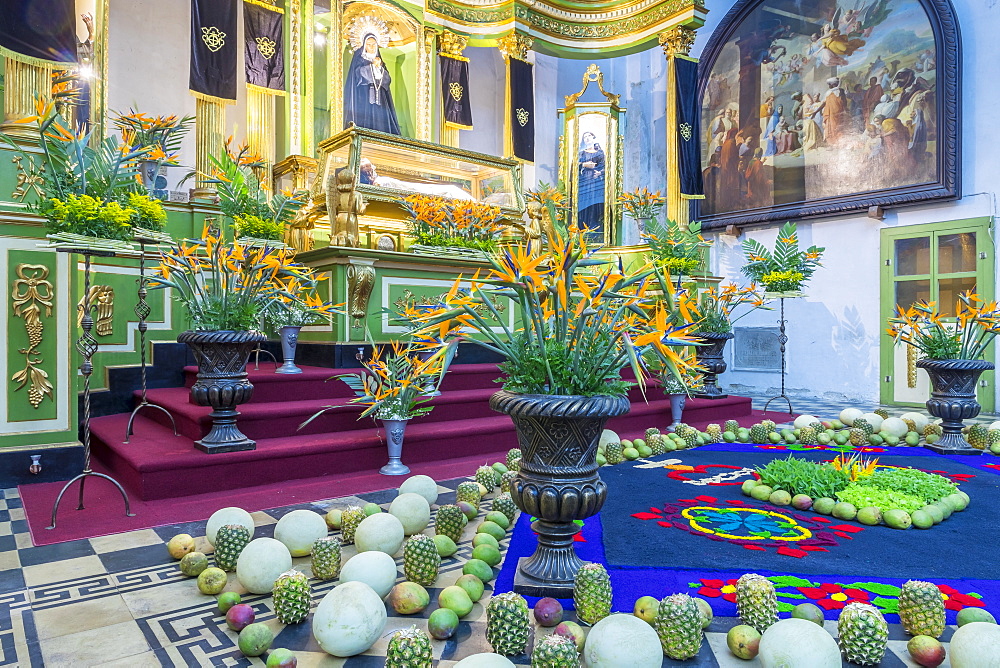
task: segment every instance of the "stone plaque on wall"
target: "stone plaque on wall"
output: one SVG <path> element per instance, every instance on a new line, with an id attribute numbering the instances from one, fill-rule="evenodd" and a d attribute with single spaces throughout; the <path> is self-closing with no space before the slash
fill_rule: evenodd
<path id="1" fill-rule="evenodd" d="M 780 347 L 778 339 L 779 331 L 778 327 L 745 327 L 734 328 L 733 361 L 733 370 L 764 371 L 781 371 L 781 358 Z"/>

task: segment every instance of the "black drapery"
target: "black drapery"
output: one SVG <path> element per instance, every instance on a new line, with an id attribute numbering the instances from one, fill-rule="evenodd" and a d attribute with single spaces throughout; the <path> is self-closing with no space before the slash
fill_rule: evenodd
<path id="1" fill-rule="evenodd" d="M 700 104 L 697 96 L 698 70 L 697 61 L 679 56 L 673 58 L 675 72 L 676 90 L 679 174 L 681 197 L 688 199 L 703 199 L 704 195 L 700 148 Z"/>
<path id="2" fill-rule="evenodd" d="M 237 27 L 238 5 L 237 0 L 191 0 L 192 21 L 190 71 L 190 88 L 195 94 L 225 101 L 235 101 L 237 96 Z"/>
<path id="3" fill-rule="evenodd" d="M 391 78 L 385 64 L 381 62 L 380 52 L 375 35 L 364 35 L 360 46 L 353 55 L 346 79 L 343 98 L 344 108 L 344 127 L 349 127 L 352 123 L 357 126 L 397 135 L 401 134 L 390 86 Z M 375 41 L 374 52 L 366 55 L 366 46 L 370 38 Z"/>
<path id="4" fill-rule="evenodd" d="M 469 63 L 467 58 L 441 54 L 439 58 L 442 86 L 442 93 L 444 117 L 446 126 L 467 130 L 473 129 L 471 102 L 469 92 Z"/>
<path id="5" fill-rule="evenodd" d="M 31 60 L 44 61 L 39 64 L 77 62 L 76 12 L 74 0 L 6 0 L 0 4 L 0 48 L 10 52 L 21 60 Z M 49 91 L 37 91 L 48 96 Z"/>
<path id="6" fill-rule="evenodd" d="M 253 2 L 244 2 L 244 27 L 245 37 L 244 46 L 246 82 L 251 85 L 276 91 L 285 91 L 283 12 L 279 7 L 261 5 Z"/>
<path id="7" fill-rule="evenodd" d="M 509 58 L 510 110 L 514 157 L 531 162 L 534 162 L 534 106 L 533 83 L 533 66 L 529 63 L 513 58 Z"/>

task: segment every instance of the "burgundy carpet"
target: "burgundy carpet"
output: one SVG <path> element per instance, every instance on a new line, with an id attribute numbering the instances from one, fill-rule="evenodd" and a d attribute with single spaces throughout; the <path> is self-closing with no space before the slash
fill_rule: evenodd
<path id="1" fill-rule="evenodd" d="M 87 481 L 85 491 L 85 510 L 77 510 L 79 488 L 77 483 L 64 496 L 59 508 L 56 529 L 48 531 L 53 503 L 64 482 L 21 485 L 19 489 L 33 542 L 37 546 L 78 539 L 87 538 L 181 522 L 205 520 L 218 509 L 233 505 L 254 511 L 381 490 L 398 486 L 407 476 L 383 476 L 376 469 L 356 473 L 300 479 L 290 483 L 279 483 L 249 488 L 149 501 L 144 501 L 130 494 L 131 508 L 136 517 L 126 517 L 121 494 L 107 480 L 92 478 Z M 473 474 L 476 468 L 486 462 L 504 461 L 505 450 L 484 455 L 460 457 L 451 460 L 409 465 L 413 475 L 424 474 L 440 481 Z M 108 469 L 97 463 L 93 469 L 106 473 Z"/>

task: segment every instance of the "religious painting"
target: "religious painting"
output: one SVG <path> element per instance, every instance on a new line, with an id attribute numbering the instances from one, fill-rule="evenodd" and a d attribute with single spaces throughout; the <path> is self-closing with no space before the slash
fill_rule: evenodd
<path id="1" fill-rule="evenodd" d="M 702 164 L 706 196 L 698 212 L 707 229 L 733 224 L 760 223 L 958 197 L 958 42 L 950 0 L 742 0 L 731 10 L 708 44 L 700 73 Z"/>

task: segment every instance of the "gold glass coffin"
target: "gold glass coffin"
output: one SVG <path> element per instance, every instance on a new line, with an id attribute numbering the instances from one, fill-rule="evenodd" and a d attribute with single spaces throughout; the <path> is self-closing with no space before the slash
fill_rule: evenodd
<path id="1" fill-rule="evenodd" d="M 401 198 L 416 193 L 460 200 L 474 200 L 498 206 L 511 223 L 522 225 L 524 206 L 519 162 L 511 160 L 356 127 L 352 127 L 318 144 L 318 173 L 311 192 L 317 215 L 325 209 L 331 213 L 327 216 L 318 215 L 315 222 L 319 226 L 334 218 L 338 193 L 350 187 L 364 202 L 363 212 L 358 215 L 358 247 L 404 250 L 408 218 L 400 203 Z"/>

